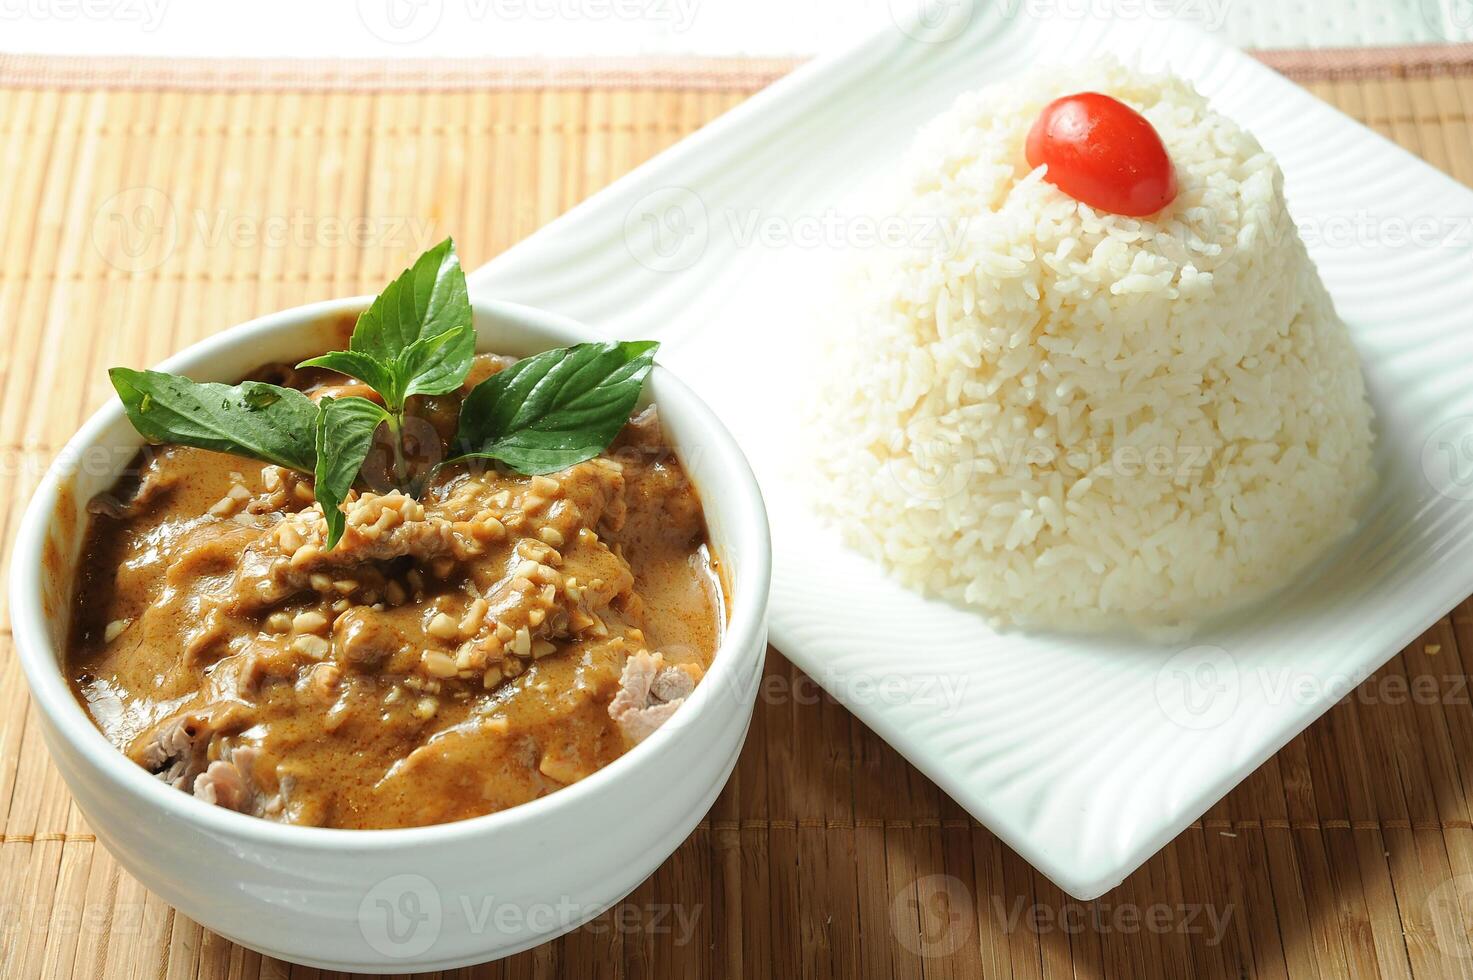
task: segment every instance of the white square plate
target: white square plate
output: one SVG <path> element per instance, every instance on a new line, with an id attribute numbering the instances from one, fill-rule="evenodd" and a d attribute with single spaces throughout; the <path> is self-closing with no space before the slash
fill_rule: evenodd
<path id="1" fill-rule="evenodd" d="M 620 336 L 660 338 L 663 361 L 685 377 L 730 426 L 757 468 L 771 510 L 775 549 L 771 636 L 784 652 L 1014 849 L 1075 897 L 1094 898 L 1120 881 L 1361 680 L 1473 590 L 1473 193 L 1251 59 L 1185 27 L 1162 22 L 1045 21 L 1001 13 L 1020 6 L 953 2 L 937 17 L 887 31 L 843 55 L 806 66 L 602 192 L 474 274 L 472 292 L 565 313 Z M 1378 422 L 1379 490 L 1358 533 L 1294 589 L 1174 647 L 1114 639 L 991 632 L 976 614 L 903 591 L 819 526 L 782 464 L 792 446 L 792 402 L 804 368 L 784 357 L 810 321 L 815 283 L 845 244 L 859 244 L 876 222 L 844 205 L 862 186 L 891 169 L 916 128 L 963 90 L 1005 78 L 1039 61 L 1065 61 L 1103 52 L 1184 76 L 1260 138 L 1282 163 L 1290 204 L 1364 361 Z"/>

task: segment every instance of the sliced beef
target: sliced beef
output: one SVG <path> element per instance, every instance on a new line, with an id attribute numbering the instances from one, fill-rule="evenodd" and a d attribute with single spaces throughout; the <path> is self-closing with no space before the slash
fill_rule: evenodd
<path id="1" fill-rule="evenodd" d="M 146 461 L 134 485 L 129 487 L 122 483 L 112 491 L 97 494 L 88 502 L 87 509 L 89 513 L 106 516 L 119 520 L 129 519 L 147 512 L 154 504 L 166 497 L 178 481 L 179 475 L 178 471 L 162 464 L 162 458 L 166 458 L 172 451 L 166 448 L 161 450 L 153 450 L 143 456 Z"/>
<path id="2" fill-rule="evenodd" d="M 205 802 L 241 812 L 263 816 L 280 808 L 273 804 L 275 799 L 264 796 L 257 788 L 253 771 L 260 755 L 259 750 L 250 746 L 226 746 L 222 747 L 221 758 L 211 761 L 205 771 L 195 777 L 193 784 L 193 795 Z"/>
<path id="3" fill-rule="evenodd" d="M 423 564 L 443 557 L 458 561 L 480 555 L 485 548 L 476 536 L 476 528 L 464 522 L 459 525 L 438 516 L 427 514 L 422 504 L 396 491 L 385 495 L 365 493 L 347 506 L 344 535 L 331 551 L 325 549 L 327 528 L 320 508 L 306 508 L 261 534 L 238 558 L 238 567 L 232 588 L 235 612 L 248 613 L 270 607 L 299 592 L 311 590 L 323 591 L 346 579 L 362 584 L 383 581 L 382 570 L 372 566 L 407 558 Z"/>
<path id="4" fill-rule="evenodd" d="M 639 651 L 629 658 L 622 672 L 619 691 L 609 705 L 609 713 L 630 745 L 642 742 L 670 718 L 694 689 L 701 673 L 692 664 L 666 665 L 661 654 Z"/>
<path id="5" fill-rule="evenodd" d="M 628 519 L 619 526 L 604 529 L 617 541 L 639 551 L 657 551 L 663 548 L 682 547 L 704 538 L 706 529 L 699 497 L 680 463 L 665 443 L 657 412 L 651 406 L 628 424 L 610 451 L 614 458 L 622 461 Z"/>
<path id="6" fill-rule="evenodd" d="M 336 618 L 332 628 L 332 634 L 337 660 L 354 669 L 365 672 L 386 671 L 392 659 L 411 648 L 410 640 L 388 619 L 369 607 L 355 605 Z M 405 665 L 399 665 L 401 673 Z"/>
<path id="7" fill-rule="evenodd" d="M 173 787 L 182 789 L 193 785 L 197 776 L 205 772 L 210 762 L 212 745 L 217 738 L 239 730 L 249 723 L 247 710 L 242 705 L 223 703 L 185 712 L 166 719 L 138 737 L 130 753 L 145 768 Z"/>

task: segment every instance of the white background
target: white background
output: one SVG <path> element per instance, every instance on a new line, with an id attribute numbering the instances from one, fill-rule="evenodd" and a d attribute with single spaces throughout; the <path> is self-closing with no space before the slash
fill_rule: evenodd
<path id="1" fill-rule="evenodd" d="M 839 48 L 888 23 L 895 13 L 922 0 L 0 0 L 0 52 L 183 56 L 446 57 L 690 54 L 727 55 L 807 55 Z M 1246 47 L 1343 46 L 1473 40 L 1473 0 L 933 0 L 948 6 L 990 3 L 1031 15 L 1075 18 L 1180 19 L 1215 32 L 1231 43 Z"/>

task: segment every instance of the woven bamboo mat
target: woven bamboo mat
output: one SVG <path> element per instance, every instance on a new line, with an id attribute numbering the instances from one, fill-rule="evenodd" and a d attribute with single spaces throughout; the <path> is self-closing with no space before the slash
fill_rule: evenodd
<path id="1" fill-rule="evenodd" d="M 467 976 L 1095 977 L 1432 978 L 1473 975 L 1473 707 L 1466 679 L 1473 664 L 1473 606 L 1466 602 L 1290 745 L 1120 887 L 1095 903 L 1075 903 L 1026 865 L 774 651 L 749 741 L 736 773 L 708 817 L 660 870 L 614 910 L 570 936 Z M 468 266 L 476 266 L 630 168 L 737 103 L 790 66 L 777 63 L 557 66 L 452 64 L 448 66 L 175 64 L 0 58 L 0 500 L 7 563 L 12 527 L 46 460 L 107 395 L 105 366 L 150 364 L 205 334 L 269 310 L 379 288 L 422 247 L 453 232 Z M 119 869 L 74 809 L 40 742 L 0 608 L 0 978 L 257 977 L 315 975 L 235 947 L 176 914 Z M 1324 98 L 1467 183 L 1473 181 L 1473 50 L 1276 56 L 1276 64 Z"/>

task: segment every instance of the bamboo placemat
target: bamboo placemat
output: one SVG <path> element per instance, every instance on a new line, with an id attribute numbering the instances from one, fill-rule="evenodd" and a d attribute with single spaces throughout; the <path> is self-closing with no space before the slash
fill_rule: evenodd
<path id="1" fill-rule="evenodd" d="M 1473 712 L 1467 680 L 1473 661 L 1473 606 L 1465 602 L 1115 890 L 1095 903 L 1075 903 L 1019 859 L 774 651 L 739 769 L 710 814 L 664 866 L 616 909 L 567 937 L 466 976 L 853 977 L 1444 977 L 1473 975 Z M 423 247 L 452 232 L 472 268 L 788 69 L 788 63 L 324 65 L 75 61 L 0 57 L 0 482 L 6 562 L 15 521 L 48 458 L 107 395 L 105 366 L 149 364 L 209 332 L 283 306 L 377 289 Z M 316 974 L 235 947 L 175 913 L 118 868 L 74 809 L 42 746 L 0 608 L 0 977 L 310 977 Z M 1278 54 L 1271 61 L 1329 101 L 1467 183 L 1473 181 L 1473 51 L 1441 48 L 1373 54 Z"/>

